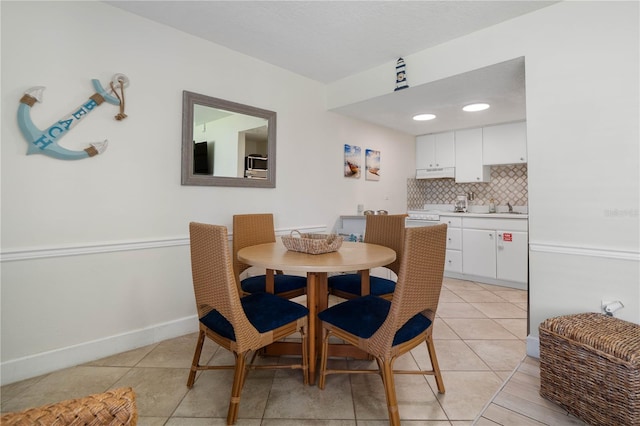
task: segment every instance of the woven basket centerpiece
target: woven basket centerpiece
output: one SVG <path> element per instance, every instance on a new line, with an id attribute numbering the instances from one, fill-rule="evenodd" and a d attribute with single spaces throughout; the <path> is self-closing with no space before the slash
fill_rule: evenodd
<path id="1" fill-rule="evenodd" d="M 289 236 L 281 236 L 284 245 L 288 250 L 312 254 L 322 254 L 337 251 L 341 246 L 343 241 L 343 237 L 336 234 L 328 234 L 302 233 L 296 230 L 292 230 Z"/>

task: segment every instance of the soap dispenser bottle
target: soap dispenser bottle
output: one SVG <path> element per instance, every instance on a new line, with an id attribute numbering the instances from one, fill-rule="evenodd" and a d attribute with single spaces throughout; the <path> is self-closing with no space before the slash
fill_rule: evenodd
<path id="1" fill-rule="evenodd" d="M 491 198 L 489 202 L 489 213 L 495 213 L 496 211 L 495 201 L 494 198 Z"/>

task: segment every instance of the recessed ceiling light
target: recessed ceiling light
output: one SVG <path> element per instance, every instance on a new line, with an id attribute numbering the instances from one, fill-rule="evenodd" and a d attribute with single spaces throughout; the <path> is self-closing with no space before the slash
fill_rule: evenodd
<path id="1" fill-rule="evenodd" d="M 471 104 L 467 105 L 462 108 L 464 111 L 471 112 L 482 111 L 487 109 L 490 108 L 490 105 L 486 103 L 474 103 L 476 104 Z"/>
<path id="2" fill-rule="evenodd" d="M 418 121 L 426 121 L 431 120 L 436 118 L 436 115 L 428 113 L 426 114 L 420 114 L 413 116 L 413 120 Z"/>

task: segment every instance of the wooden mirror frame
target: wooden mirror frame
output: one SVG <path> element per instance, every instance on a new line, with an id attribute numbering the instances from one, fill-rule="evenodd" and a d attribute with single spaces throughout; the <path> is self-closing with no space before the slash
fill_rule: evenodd
<path id="1" fill-rule="evenodd" d="M 271 111 L 183 90 L 182 148 L 182 162 L 181 185 L 210 186 L 249 187 L 268 188 L 275 188 L 276 178 L 276 112 Z M 255 117 L 267 119 L 268 132 L 267 163 L 267 179 L 254 179 L 242 177 L 234 177 L 194 174 L 193 130 L 194 126 L 194 105 L 200 105 Z"/>

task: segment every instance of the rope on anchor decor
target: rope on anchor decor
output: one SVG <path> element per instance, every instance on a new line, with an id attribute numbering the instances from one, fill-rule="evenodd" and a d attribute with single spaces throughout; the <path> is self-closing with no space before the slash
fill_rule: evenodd
<path id="1" fill-rule="evenodd" d="M 117 80 L 121 91 L 121 96 L 119 96 L 112 80 L 110 83 L 110 86 L 113 92 L 120 102 L 120 109 L 119 113 L 114 117 L 119 121 L 124 119 L 128 116 L 124 113 L 125 105 L 125 99 L 124 94 L 125 80 L 123 80 L 127 77 L 121 74 L 114 76 L 114 80 L 117 76 Z M 128 79 L 127 82 L 128 84 Z"/>

